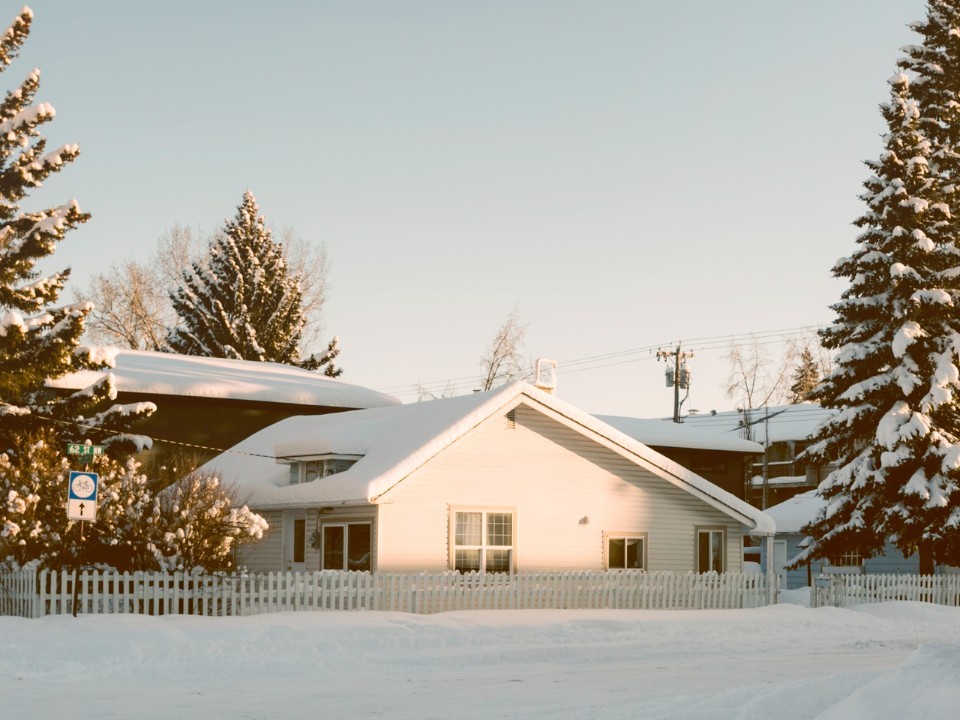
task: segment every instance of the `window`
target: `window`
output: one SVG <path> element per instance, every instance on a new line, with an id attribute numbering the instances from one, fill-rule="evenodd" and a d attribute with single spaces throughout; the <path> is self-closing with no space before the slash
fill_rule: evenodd
<path id="1" fill-rule="evenodd" d="M 295 563 L 303 563 L 305 560 L 306 521 L 302 518 L 296 518 L 293 524 L 293 537 L 292 560 Z"/>
<path id="2" fill-rule="evenodd" d="M 307 483 L 334 474 L 345 471 L 358 461 L 359 457 L 330 457 L 321 459 L 293 463 L 290 467 L 290 484 Z"/>
<path id="3" fill-rule="evenodd" d="M 336 570 L 371 571 L 372 527 L 371 523 L 334 523 L 322 525 L 321 569 Z"/>
<path id="4" fill-rule="evenodd" d="M 513 571 L 514 539 L 514 513 L 509 511 L 454 511 L 453 516 L 453 529 L 452 565 L 455 570 L 462 572 L 482 571 L 503 573 Z"/>
<path id="5" fill-rule="evenodd" d="M 720 573 L 724 572 L 726 568 L 725 557 L 725 531 L 721 529 L 710 529 L 697 529 L 697 570 L 701 573 L 714 571 Z"/>
<path id="6" fill-rule="evenodd" d="M 850 549 L 830 558 L 830 565 L 837 567 L 859 567 L 862 563 L 862 559 L 860 551 L 856 548 Z"/>
<path id="7" fill-rule="evenodd" d="M 605 533 L 606 556 L 605 561 L 605 566 L 607 570 L 627 569 L 642 570 L 646 569 L 646 534 L 616 533 Z"/>

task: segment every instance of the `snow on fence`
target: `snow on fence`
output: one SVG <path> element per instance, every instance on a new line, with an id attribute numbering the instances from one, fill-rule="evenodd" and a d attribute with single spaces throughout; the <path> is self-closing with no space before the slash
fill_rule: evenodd
<path id="1" fill-rule="evenodd" d="M 764 577 L 758 573 L 594 572 L 528 572 L 515 575 L 447 572 L 414 574 L 324 571 L 308 573 L 282 573 L 223 575 L 198 575 L 179 573 L 127 573 L 87 571 L 78 574 L 75 604 L 72 572 L 32 571 L 0 572 L 0 614 L 27 617 L 76 613 L 91 614 L 125 613 L 218 616 L 308 610 L 379 610 L 424 613 L 471 609 L 597 609 L 686 609 L 759 607 L 766 604 L 768 595 Z"/>
<path id="2" fill-rule="evenodd" d="M 951 606 L 960 606 L 960 575 L 955 574 L 933 575 L 853 574 L 840 574 L 817 578 L 811 593 L 811 607 L 831 606 L 838 607 L 850 607 L 854 605 L 890 601 L 918 601 Z"/>

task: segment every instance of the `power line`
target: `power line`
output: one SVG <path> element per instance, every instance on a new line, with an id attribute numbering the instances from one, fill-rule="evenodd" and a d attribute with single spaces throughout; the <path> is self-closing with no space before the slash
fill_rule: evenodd
<path id="1" fill-rule="evenodd" d="M 694 351 L 705 352 L 720 349 L 747 342 L 762 346 L 778 344 L 803 338 L 824 325 L 815 325 L 736 334 L 709 336 L 684 340 L 685 345 Z M 676 345 L 677 339 L 651 345 L 558 361 L 560 372 L 566 374 L 578 373 L 649 360 L 656 360 L 656 350 L 662 347 Z M 446 391 L 453 393 L 474 389 L 478 381 L 477 374 L 459 377 L 378 388 L 382 392 L 402 397 L 420 396 L 425 392 L 429 394 L 442 394 Z"/>

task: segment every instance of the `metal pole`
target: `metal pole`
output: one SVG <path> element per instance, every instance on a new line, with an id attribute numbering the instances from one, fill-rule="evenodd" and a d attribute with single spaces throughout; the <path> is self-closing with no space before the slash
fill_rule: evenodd
<path id="1" fill-rule="evenodd" d="M 678 343 L 675 355 L 674 392 L 674 409 L 673 422 L 679 424 L 680 422 L 680 403 L 679 399 L 680 377 L 681 345 Z"/>

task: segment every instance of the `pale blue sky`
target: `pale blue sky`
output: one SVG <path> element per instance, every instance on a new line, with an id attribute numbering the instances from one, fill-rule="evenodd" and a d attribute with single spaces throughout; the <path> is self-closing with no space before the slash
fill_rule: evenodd
<path id="1" fill-rule="evenodd" d="M 732 409 L 721 388 L 727 377 L 726 337 L 827 323 L 843 286 L 829 276 L 834 261 L 853 250 L 865 160 L 878 156 L 883 123 L 877 110 L 902 45 L 917 41 L 906 23 L 924 17 L 922 0 L 539 2 L 144 2 L 36 0 L 33 32 L 21 57 L 2 78 L 6 89 L 36 65 L 44 72 L 39 99 L 53 103 L 59 115 L 47 128 L 51 145 L 79 142 L 83 156 L 35 195 L 47 205 L 75 197 L 94 218 L 62 244 L 55 259 L 72 267 L 77 286 L 112 262 L 152 254 L 158 236 L 176 222 L 209 231 L 233 213 L 246 189 L 253 190 L 269 223 L 326 244 L 332 266 L 325 329 L 341 337 L 344 380 L 414 399 L 417 381 L 434 388 L 479 374 L 479 356 L 515 305 L 528 325 L 526 355 L 560 360 L 559 395 L 591 412 L 669 416 L 673 400 L 650 350 L 682 340 L 697 352 L 690 408 Z M 8 4 L 5 25 L 21 6 Z"/>

